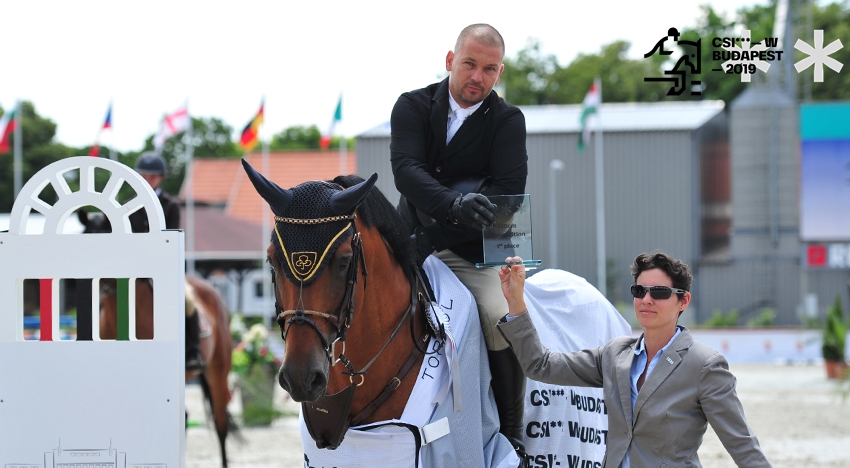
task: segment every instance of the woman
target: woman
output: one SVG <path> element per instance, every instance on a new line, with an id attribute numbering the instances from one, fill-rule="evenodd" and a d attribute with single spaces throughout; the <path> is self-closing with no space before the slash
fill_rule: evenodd
<path id="1" fill-rule="evenodd" d="M 525 270 L 519 257 L 509 257 L 500 272 L 501 286 L 511 312 L 496 326 L 510 344 L 529 378 L 557 385 L 602 387 L 608 409 L 609 426 L 604 468 L 681 467 L 701 467 L 697 452 L 709 422 L 738 467 L 770 467 L 751 428 L 747 425 L 742 407 L 735 390 L 736 382 L 722 354 L 694 340 L 686 327 L 677 325 L 678 318 L 690 303 L 692 275 L 687 265 L 662 253 L 638 255 L 631 267 L 635 283 L 631 288 L 636 317 L 645 332 L 639 337 L 618 337 L 600 348 L 568 353 L 551 352 L 541 345 L 523 298 Z"/>

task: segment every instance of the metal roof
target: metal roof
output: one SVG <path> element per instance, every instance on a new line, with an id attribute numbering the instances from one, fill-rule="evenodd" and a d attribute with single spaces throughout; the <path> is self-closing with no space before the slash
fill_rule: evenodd
<path id="1" fill-rule="evenodd" d="M 675 130 L 693 130 L 700 127 L 723 110 L 725 105 L 722 100 L 696 101 L 641 103 L 602 103 L 599 114 L 603 131 L 652 131 Z M 527 134 L 544 133 L 576 133 L 580 131 L 580 117 L 583 105 L 543 105 L 541 106 L 519 106 L 526 118 Z M 388 121 L 358 135 L 358 137 L 390 137 L 390 122 Z"/>

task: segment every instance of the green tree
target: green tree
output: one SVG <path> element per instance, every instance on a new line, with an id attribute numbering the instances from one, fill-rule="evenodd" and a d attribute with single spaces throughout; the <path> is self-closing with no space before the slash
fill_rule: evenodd
<path id="1" fill-rule="evenodd" d="M 821 6 L 816 3 L 811 3 L 812 13 L 812 30 L 824 30 L 824 47 L 838 39 L 843 44 L 842 48 L 829 56 L 845 65 L 839 74 L 824 66 L 823 83 L 811 83 L 813 67 L 807 70 L 799 75 L 800 81 L 807 80 L 811 85 L 811 99 L 815 101 L 842 100 L 850 100 L 850 74 L 848 70 L 850 66 L 850 5 L 846 0 Z M 804 41 L 813 46 L 814 42 L 811 38 L 812 31 L 805 31 Z M 800 22 L 804 24 L 807 13 L 803 10 L 800 14 Z M 801 52 L 797 52 L 796 61 L 805 57 Z M 806 98 L 805 86 L 800 86 L 804 89 L 802 99 Z"/>
<path id="2" fill-rule="evenodd" d="M 701 95 L 691 95 L 688 91 L 679 96 L 666 96 L 671 84 L 643 81 L 647 77 L 660 77 L 674 65 L 668 58 L 657 53 L 649 57 L 630 60 L 626 55 L 631 47 L 628 41 L 616 41 L 603 46 L 598 53 L 579 55 L 566 66 L 561 66 L 553 55 L 543 55 L 539 40 L 530 39 L 524 49 L 520 50 L 515 58 L 505 58 L 505 70 L 502 76 L 506 99 L 514 105 L 570 104 L 581 103 L 595 76 L 601 77 L 604 102 L 647 102 L 663 100 L 683 100 L 718 99 L 730 103 L 752 83 L 742 82 L 740 75 L 722 73 L 722 60 L 715 60 L 713 54 L 718 48 L 711 43 L 715 37 L 736 37 L 742 29 L 750 29 L 752 40 L 759 41 L 772 36 L 777 2 L 773 0 L 766 5 L 755 5 L 739 9 L 732 18 L 720 14 L 708 5 L 702 6 L 702 15 L 692 27 L 680 28 L 680 39 L 695 42 L 699 40 L 701 45 L 700 74 L 686 79 L 700 81 L 703 87 Z M 847 0 L 821 5 L 812 0 L 791 3 L 796 32 L 811 45 L 811 30 L 825 30 L 824 45 L 840 39 L 844 47 L 830 56 L 844 64 L 850 64 L 850 8 Z M 850 73 L 837 73 L 825 68 L 823 82 L 810 86 L 812 100 L 850 100 Z M 771 62 L 772 67 L 782 67 L 788 61 L 798 61 L 806 55 L 794 49 L 793 44 L 783 44 L 781 61 Z M 805 80 L 812 81 L 811 68 L 798 76 L 802 101 L 807 97 Z M 673 58 L 692 51 L 689 47 L 680 50 Z M 758 71 L 753 81 L 764 80 L 764 74 Z M 809 12 L 811 8 L 811 29 L 806 25 Z"/>
<path id="3" fill-rule="evenodd" d="M 565 89 L 568 83 L 580 84 L 569 87 L 568 102 L 573 104 L 582 102 L 595 76 L 600 77 L 604 102 L 648 102 L 662 100 L 670 86 L 665 83 L 643 81 L 645 77 L 660 76 L 661 65 L 667 60 L 664 56 L 654 55 L 648 58 L 628 59 L 627 54 L 632 45 L 627 41 L 616 41 L 603 46 L 599 54 L 581 54 L 565 68 L 555 74 L 555 78 Z"/>
<path id="4" fill-rule="evenodd" d="M 540 50 L 540 41 L 530 37 L 525 48 L 519 51 L 515 59 L 505 58 L 505 68 L 500 81 L 503 86 L 506 100 L 517 105 L 533 105 L 565 103 L 564 90 L 560 89 L 560 84 L 551 77 L 561 68 L 554 55 L 543 56 Z"/>
<path id="5" fill-rule="evenodd" d="M 233 140 L 233 129 L 219 118 L 211 117 L 192 118 L 192 133 L 193 156 L 209 158 L 237 158 L 244 153 Z M 166 140 L 163 146 L 161 154 L 166 162 L 167 171 L 163 186 L 164 191 L 173 194 L 178 193 L 185 177 L 185 169 L 189 137 L 187 132 L 181 132 Z M 141 152 L 154 150 L 153 134 L 146 139 L 142 151 L 128 153 L 118 160 L 133 168 L 136 159 Z"/>
<path id="6" fill-rule="evenodd" d="M 58 143 L 54 142 L 57 125 L 51 120 L 38 115 L 33 104 L 28 101 L 22 101 L 20 109 L 22 144 L 22 183 L 25 184 L 33 175 L 44 167 L 58 160 L 77 154 L 77 150 Z M 10 212 L 14 201 L 14 181 L 13 158 L 14 134 L 9 154 L 0 154 L 0 206 L 0 212 Z M 42 197 L 46 203 L 54 203 L 56 199 L 52 187 L 48 185 L 42 193 Z M 0 108 L 0 117 L 4 112 Z"/>
<path id="7" fill-rule="evenodd" d="M 596 76 L 600 77 L 605 102 L 655 101 L 661 100 L 669 87 L 665 83 L 644 82 L 643 78 L 660 75 L 660 68 L 666 57 L 656 55 L 646 59 L 628 59 L 627 54 L 631 45 L 626 41 L 617 41 L 603 46 L 598 54 L 581 54 L 565 67 L 560 66 L 553 55 L 543 55 L 540 50 L 540 43 L 532 38 L 524 49 L 519 52 L 516 59 L 506 58 L 502 82 L 505 88 L 506 99 L 514 105 L 565 104 L 581 103 Z"/>
<path id="8" fill-rule="evenodd" d="M 274 135 L 268 149 L 274 151 L 279 151 L 316 150 L 320 148 L 321 131 L 314 125 L 308 127 L 304 126 L 295 126 L 289 127 Z M 340 145 L 341 137 L 332 137 L 329 149 L 338 149 Z M 355 150 L 355 138 L 346 138 L 347 150 Z"/>
<path id="9" fill-rule="evenodd" d="M 723 60 L 715 60 L 713 54 L 719 49 L 712 44 L 713 38 L 737 37 L 737 27 L 750 30 L 752 41 L 759 41 L 772 36 L 775 12 L 775 3 L 768 5 L 755 5 L 740 9 L 737 14 L 738 21 L 719 14 L 709 5 L 702 5 L 703 16 L 698 22 L 696 27 L 681 30 L 681 40 L 694 41 L 701 40 L 701 72 L 698 77 L 692 78 L 700 81 L 703 87 L 701 96 L 694 96 L 687 93 L 682 95 L 680 99 L 691 100 L 703 99 L 710 100 L 722 100 L 729 103 L 752 83 L 741 82 L 741 75 L 721 73 Z M 764 78 L 762 72 L 758 71 L 753 81 Z M 782 67 L 781 62 L 772 62 L 772 67 Z M 783 54 L 782 60 L 786 60 L 787 54 Z M 688 80 L 692 79 L 689 75 Z"/>
<path id="10" fill-rule="evenodd" d="M 314 125 L 308 127 L 304 126 L 295 126 L 289 127 L 276 134 L 273 135 L 269 148 L 274 151 L 285 150 L 295 150 L 320 149 L 319 143 L 321 136 L 321 131 Z"/>

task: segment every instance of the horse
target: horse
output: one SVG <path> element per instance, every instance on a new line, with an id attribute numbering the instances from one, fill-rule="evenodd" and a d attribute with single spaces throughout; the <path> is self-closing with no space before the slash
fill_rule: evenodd
<path id="1" fill-rule="evenodd" d="M 420 267 L 414 262 L 413 244 L 407 233 L 408 222 L 374 185 L 377 177 L 339 176 L 330 181 L 309 181 L 287 190 L 262 176 L 243 159 L 243 166 L 252 184 L 275 214 L 275 225 L 267 251 L 278 322 L 285 350 L 278 380 L 281 387 L 302 404 L 301 430 L 306 466 L 384 465 L 388 466 L 460 466 L 516 466 L 521 463 L 508 439 L 498 433 L 499 423 L 490 386 L 489 365 L 473 297 L 450 270 L 432 255 Z M 607 413 L 601 389 L 555 386 L 527 380 L 524 426 L 527 454 L 522 466 L 600 466 L 605 450 L 603 432 L 607 427 Z M 585 279 L 563 270 L 547 269 L 530 276 L 526 284 L 526 303 L 544 344 L 555 351 L 570 352 L 604 345 L 612 338 L 632 333 L 630 327 L 614 306 Z M 402 457 L 391 462 L 381 459 L 405 442 L 400 438 L 361 435 L 389 425 L 404 426 L 416 437 L 414 457 Z M 450 378 L 450 386 L 441 388 L 434 399 L 417 384 L 436 375 Z M 417 411 L 429 413 L 426 426 L 407 427 Z M 476 438 L 466 436 L 476 431 L 491 443 L 478 446 Z M 440 430 L 441 415 L 449 422 Z M 421 365 L 418 375 L 407 371 Z M 408 321 L 410 332 L 402 331 Z"/>
<path id="2" fill-rule="evenodd" d="M 213 420 L 219 443 L 223 468 L 227 468 L 226 439 L 229 433 L 238 437 L 238 428 L 227 408 L 231 394 L 227 379 L 230 372 L 233 346 L 230 331 L 230 316 L 222 297 L 210 283 L 198 277 L 186 276 L 186 311 L 194 308 L 199 315 L 201 330 L 201 350 L 207 364 L 206 369 L 200 374 L 186 374 L 186 381 L 197 376 Z M 141 339 L 153 339 L 153 286 L 151 282 L 139 279 L 135 283 L 136 317 L 136 338 Z M 117 297 L 115 280 L 101 279 L 100 339 L 115 339 L 117 335 Z M 84 233 L 112 233 L 110 221 L 101 213 L 89 213 L 80 208 L 77 212 L 80 223 L 85 227 Z M 174 310 L 163 313 L 178 313 Z"/>

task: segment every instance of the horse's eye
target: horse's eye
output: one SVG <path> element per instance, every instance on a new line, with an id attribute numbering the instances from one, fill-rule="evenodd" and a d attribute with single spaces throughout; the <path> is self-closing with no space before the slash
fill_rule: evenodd
<path id="1" fill-rule="evenodd" d="M 347 256 L 346 257 L 342 257 L 339 262 L 339 271 L 345 271 L 347 270 L 349 266 L 351 261 L 351 257 Z"/>

